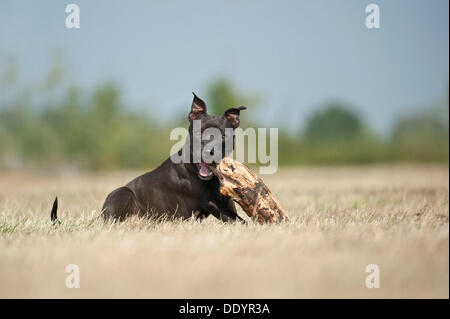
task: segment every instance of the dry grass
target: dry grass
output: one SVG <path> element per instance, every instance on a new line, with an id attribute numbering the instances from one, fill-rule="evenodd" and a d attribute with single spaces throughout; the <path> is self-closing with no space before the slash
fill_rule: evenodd
<path id="1" fill-rule="evenodd" d="M 158 223 L 134 218 L 119 224 L 105 224 L 93 210 L 99 210 L 107 193 L 135 176 L 136 172 L 80 176 L 47 176 L 19 173 L 0 173 L 0 297 L 46 297 L 69 298 L 73 297 L 220 298 L 224 297 L 251 298 L 356 297 L 360 298 L 399 297 L 449 298 L 449 166 L 366 166 L 359 167 L 285 169 L 273 176 L 262 176 L 293 221 L 283 225 L 228 225 L 211 218 L 201 223 L 195 221 Z M 372 263 L 379 264 L 381 271 L 381 289 L 365 288 L 365 266 Z M 65 267 L 69 264 L 79 264 L 81 272 L 81 289 L 65 288 Z M 59 195 L 61 226 L 53 227 L 49 221 L 49 211 L 55 195 Z"/>

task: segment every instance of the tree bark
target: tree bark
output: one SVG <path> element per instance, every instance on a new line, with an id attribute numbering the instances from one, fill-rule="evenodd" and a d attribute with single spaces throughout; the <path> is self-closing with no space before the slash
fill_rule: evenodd
<path id="1" fill-rule="evenodd" d="M 284 221 L 288 223 L 289 219 L 284 210 L 261 179 L 244 164 L 226 157 L 216 167 L 214 173 L 219 179 L 221 184 L 220 189 L 221 194 L 230 197 L 239 204 L 251 219 L 260 223 L 278 223 Z"/>

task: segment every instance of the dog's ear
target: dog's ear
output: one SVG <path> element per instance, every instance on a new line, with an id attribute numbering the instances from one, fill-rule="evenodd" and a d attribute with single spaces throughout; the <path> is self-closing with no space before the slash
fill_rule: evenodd
<path id="1" fill-rule="evenodd" d="M 206 114 L 206 103 L 198 97 L 196 95 L 194 92 L 192 92 L 194 96 L 191 108 L 191 112 L 190 112 L 188 117 L 189 121 L 191 121 L 197 119 L 202 115 L 200 114 Z"/>
<path id="2" fill-rule="evenodd" d="M 244 106 L 241 106 L 237 108 L 231 108 L 225 111 L 224 115 L 230 122 L 234 128 L 238 127 L 240 123 L 239 114 L 240 116 L 240 111 L 243 110 L 248 109 Z"/>

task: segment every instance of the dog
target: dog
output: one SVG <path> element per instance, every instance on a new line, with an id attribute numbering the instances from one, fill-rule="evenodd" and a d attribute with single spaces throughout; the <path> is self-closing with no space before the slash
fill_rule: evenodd
<path id="1" fill-rule="evenodd" d="M 208 128 L 218 128 L 222 134 L 221 147 L 221 158 L 228 155 L 224 145 L 228 138 L 234 139 L 234 134 L 225 134 L 226 129 L 233 132 L 240 124 L 240 111 L 245 110 L 245 106 L 227 109 L 223 115 L 215 116 L 207 114 L 207 104 L 193 92 L 194 96 L 188 118 L 190 123 L 186 142 L 190 149 L 189 160 L 176 163 L 170 158 L 166 160 L 157 168 L 134 179 L 124 186 L 117 188 L 108 195 L 103 205 L 102 214 L 105 219 L 110 219 L 121 221 L 132 215 L 148 217 L 157 219 L 164 216 L 170 218 L 186 219 L 194 217 L 201 220 L 211 215 L 224 222 L 245 222 L 237 213 L 234 201 L 229 197 L 221 195 L 219 190 L 220 184 L 218 178 L 211 172 L 215 166 L 214 162 L 209 164 L 205 163 L 202 156 L 200 163 L 193 163 L 193 143 L 194 134 L 200 135 Z M 57 221 L 57 199 L 55 199 L 51 213 L 51 221 Z M 214 153 L 205 148 L 211 140 L 201 139 L 201 155 L 204 151 Z M 194 131 L 193 121 L 198 121 L 201 130 Z M 182 148 L 177 154 L 182 154 Z"/>

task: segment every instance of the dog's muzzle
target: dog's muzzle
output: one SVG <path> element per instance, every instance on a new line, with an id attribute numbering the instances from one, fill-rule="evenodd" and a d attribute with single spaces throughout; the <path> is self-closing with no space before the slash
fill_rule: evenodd
<path id="1" fill-rule="evenodd" d="M 199 163 L 199 169 L 198 174 L 200 179 L 205 180 L 209 180 L 212 178 L 213 174 L 211 170 L 208 166 L 207 164 L 202 161 L 203 162 Z"/>

